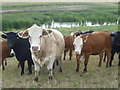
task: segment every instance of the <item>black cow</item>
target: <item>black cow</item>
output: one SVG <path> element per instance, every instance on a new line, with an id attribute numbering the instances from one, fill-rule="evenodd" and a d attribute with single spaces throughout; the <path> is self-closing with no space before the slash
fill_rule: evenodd
<path id="1" fill-rule="evenodd" d="M 8 32 L 10 33 L 5 33 L 1 35 L 2 38 L 7 39 L 8 45 L 12 50 L 13 48 L 13 50 L 15 53 L 15 55 L 17 59 L 18 60 L 21 67 L 21 75 L 25 74 L 24 73 L 24 66 L 26 59 L 28 63 L 28 74 L 32 74 L 32 65 L 33 63 L 30 50 L 30 45 L 28 39 L 25 39 L 18 37 L 17 33 L 13 32 Z"/>
<path id="2" fill-rule="evenodd" d="M 112 66 L 112 62 L 114 58 L 115 53 L 119 54 L 118 56 L 119 60 L 118 65 L 120 66 L 120 31 L 116 31 L 118 32 L 113 32 L 109 35 L 112 37 L 112 48 L 111 55 L 112 53 L 111 58 L 109 65 L 110 66 Z M 105 52 L 104 63 L 106 58 L 106 53 Z"/>
<path id="3" fill-rule="evenodd" d="M 74 34 L 77 36 L 85 34 L 93 33 L 95 31 L 91 30 L 89 30 L 85 32 L 78 33 Z"/>

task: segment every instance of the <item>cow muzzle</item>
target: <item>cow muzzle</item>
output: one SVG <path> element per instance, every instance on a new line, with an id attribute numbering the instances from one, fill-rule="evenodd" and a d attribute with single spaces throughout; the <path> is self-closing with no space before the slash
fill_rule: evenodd
<path id="1" fill-rule="evenodd" d="M 15 56 L 15 53 L 12 48 L 10 54 L 11 56 Z"/>
<path id="2" fill-rule="evenodd" d="M 38 46 L 32 46 L 32 51 L 38 51 L 39 47 L 38 49 Z"/>
<path id="3" fill-rule="evenodd" d="M 75 51 L 75 54 L 82 54 L 78 51 Z"/>

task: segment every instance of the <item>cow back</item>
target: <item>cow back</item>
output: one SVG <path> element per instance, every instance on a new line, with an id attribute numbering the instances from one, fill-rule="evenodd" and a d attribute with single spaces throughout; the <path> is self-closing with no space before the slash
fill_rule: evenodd
<path id="1" fill-rule="evenodd" d="M 110 33 L 105 31 L 99 31 L 101 32 L 96 32 L 89 34 L 84 35 L 80 36 L 84 39 L 82 40 L 86 39 L 83 46 L 83 51 L 88 52 L 92 54 L 95 54 L 96 55 L 103 51 L 107 50 L 111 50 L 112 42 L 110 35 Z"/>

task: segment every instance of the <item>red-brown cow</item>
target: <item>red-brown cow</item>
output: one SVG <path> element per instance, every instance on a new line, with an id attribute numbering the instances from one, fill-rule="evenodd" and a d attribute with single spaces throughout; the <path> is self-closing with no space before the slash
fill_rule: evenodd
<path id="1" fill-rule="evenodd" d="M 75 38 L 74 43 L 75 50 L 77 62 L 77 66 L 76 71 L 79 72 L 79 69 L 81 56 L 85 57 L 84 63 L 85 67 L 84 69 L 85 73 L 87 70 L 87 66 L 90 55 L 100 55 L 99 67 L 100 66 L 101 66 L 102 59 L 103 55 L 103 52 L 106 52 L 107 54 L 107 60 L 106 67 L 108 66 L 111 55 L 111 51 L 112 41 L 110 35 L 110 33 L 106 31 L 99 31 L 101 32 L 96 32 L 89 34 L 82 35 Z"/>
<path id="2" fill-rule="evenodd" d="M 74 38 L 73 36 L 64 36 L 65 45 L 64 56 L 63 60 L 65 60 L 66 54 L 69 50 L 69 60 L 71 60 L 72 54 L 72 52 L 74 48 L 73 46 Z"/>
<path id="3" fill-rule="evenodd" d="M 7 63 L 5 59 L 5 58 L 12 57 L 14 56 L 12 55 L 10 55 L 11 49 L 9 48 L 6 40 L 4 40 L 0 42 L 0 67 L 2 64 L 2 69 L 4 70 L 5 69 L 4 65 L 4 61 L 5 61 L 5 65 L 7 65 Z"/>
<path id="4" fill-rule="evenodd" d="M 71 36 L 64 36 L 65 45 L 64 56 L 63 60 L 65 60 L 66 54 L 69 50 L 69 60 L 71 60 L 72 56 L 72 52 L 74 49 L 73 43 L 74 41 L 74 37 L 78 34 L 82 33 L 82 31 L 76 31 L 74 32 L 73 33 L 72 31 Z"/>

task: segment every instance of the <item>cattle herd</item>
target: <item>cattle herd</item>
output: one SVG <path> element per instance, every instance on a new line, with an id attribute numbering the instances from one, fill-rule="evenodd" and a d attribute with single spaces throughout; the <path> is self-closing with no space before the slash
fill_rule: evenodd
<path id="1" fill-rule="evenodd" d="M 72 32 L 71 35 L 67 36 L 65 36 L 57 30 L 51 29 L 44 29 L 34 24 L 34 25 L 24 31 L 18 32 L 7 32 L 9 33 L 2 32 L 5 33 L 0 36 L 5 39 L 7 39 L 0 42 L 1 49 L 0 47 L 0 50 L 2 55 L 0 57 L 0 65 L 4 71 L 4 61 L 6 66 L 7 65 L 6 58 L 15 56 L 19 63 L 18 64 L 21 68 L 21 75 L 25 74 L 24 73 L 24 65 L 26 60 L 27 60 L 28 66 L 28 74 L 32 74 L 32 66 L 34 66 L 35 70 L 35 74 L 34 81 L 38 81 L 39 74 L 40 70 L 41 67 L 45 66 L 45 63 L 48 62 L 47 67 L 49 74 L 48 73 L 48 78 L 51 79 L 53 78 L 53 70 L 56 64 L 59 65 L 59 72 L 62 72 L 62 59 L 65 60 L 66 52 L 70 51 L 69 52 L 69 57 L 70 61 L 72 57 L 72 52 L 75 52 L 77 63 L 76 71 L 79 72 L 80 63 L 83 58 L 84 60 L 84 72 L 88 71 L 87 70 L 87 66 L 89 59 L 90 55 L 99 55 L 100 58 L 98 66 L 100 66 L 104 55 L 104 62 L 107 56 L 106 67 L 111 66 L 112 66 L 112 62 L 114 58 L 115 53 L 119 54 L 119 60 L 118 64 L 120 67 L 120 31 L 113 32 L 103 31 L 95 32 L 91 30 L 84 32 L 80 31 Z M 64 51 L 64 57 L 62 58 L 63 53 Z"/>

